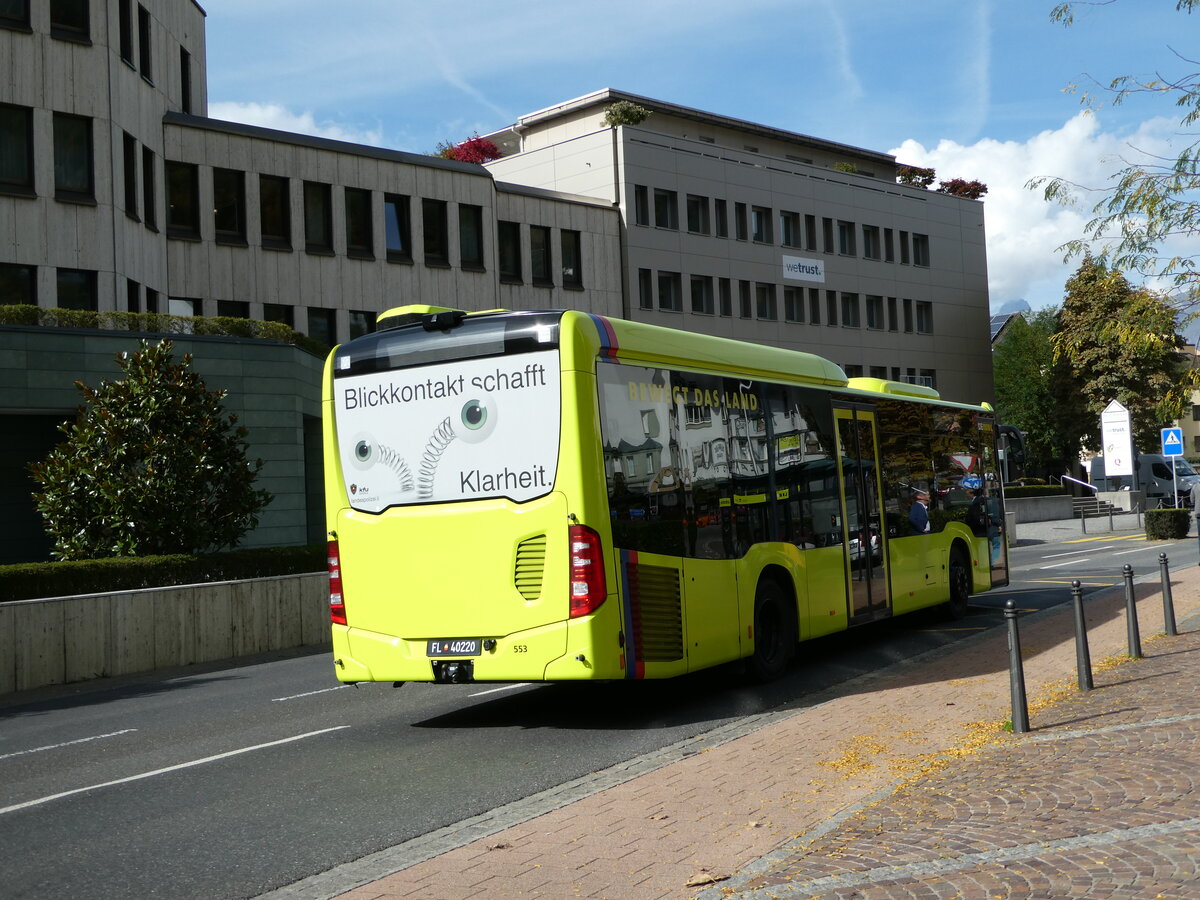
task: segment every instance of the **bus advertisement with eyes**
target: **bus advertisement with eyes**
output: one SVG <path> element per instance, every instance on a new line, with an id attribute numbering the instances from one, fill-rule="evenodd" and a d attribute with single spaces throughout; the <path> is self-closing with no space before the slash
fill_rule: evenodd
<path id="1" fill-rule="evenodd" d="M 478 359 L 341 378 L 335 382 L 334 399 L 338 444 L 349 505 L 360 511 L 379 512 L 391 506 L 500 497 L 522 502 L 547 494 L 553 488 L 558 454 L 560 419 L 558 352 L 551 350 L 513 356 Z"/>

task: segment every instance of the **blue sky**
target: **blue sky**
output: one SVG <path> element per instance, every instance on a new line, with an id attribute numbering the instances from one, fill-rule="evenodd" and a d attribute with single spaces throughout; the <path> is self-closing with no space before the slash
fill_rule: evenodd
<path id="1" fill-rule="evenodd" d="M 200 0 L 207 13 L 209 115 L 415 152 L 507 126 L 518 116 L 606 86 L 897 155 L 905 162 L 936 167 L 940 178 L 961 177 L 985 181 L 992 308 L 1023 297 L 1035 308 L 1059 302 L 1070 267 L 1054 249 L 1080 232 L 1089 208 L 1053 208 L 1023 186 L 1032 175 L 1058 175 L 1098 187 L 1135 151 L 1167 152 L 1177 140 L 1178 113 L 1168 99 L 1146 96 L 1112 107 L 1102 87 L 1116 74 L 1186 75 L 1198 68 L 1175 54 L 1199 56 L 1200 16 L 1175 12 L 1173 0 L 1123 0 L 1080 4 L 1071 29 L 1049 21 L 1053 0 L 925 0 L 917 5 L 870 0 L 610 0 L 604 4 L 521 0 L 422 4 L 397 0 Z M 1085 112 L 1073 82 L 1103 102 L 1094 112 Z"/>

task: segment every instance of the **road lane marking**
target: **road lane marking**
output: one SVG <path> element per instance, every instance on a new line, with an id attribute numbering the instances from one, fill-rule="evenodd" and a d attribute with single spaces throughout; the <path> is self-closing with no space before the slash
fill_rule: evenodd
<path id="1" fill-rule="evenodd" d="M 1058 563 L 1039 567 L 1040 570 L 1044 570 L 1058 568 L 1065 566 L 1074 565 L 1080 563 L 1091 562 L 1091 557 L 1084 557 L 1065 561 Z"/>
<path id="2" fill-rule="evenodd" d="M 507 685 L 474 693 L 467 695 L 470 697 L 475 697 L 482 696 L 503 691 L 511 690 L 529 685 L 531 683 L 513 683 L 515 684 Z"/>
<path id="3" fill-rule="evenodd" d="M 1092 537 L 1067 540 L 1061 542 L 1065 544 L 1069 544 L 1109 540 L 1121 541 L 1136 540 L 1145 540 L 1144 532 L 1122 536 L 1112 536 L 1111 534 L 1100 537 Z"/>
<path id="4" fill-rule="evenodd" d="M 0 815 L 6 814 L 41 805 L 60 799 L 101 789 L 120 785 L 182 770 L 259 750 L 277 746 L 348 728 L 349 726 L 337 726 L 234 750 L 102 783 L 74 789 L 0 808 Z"/>
<path id="5" fill-rule="evenodd" d="M 1111 588 L 1116 586 L 1122 582 L 1116 581 L 1079 581 L 1079 587 L 1084 588 Z M 1068 581 L 1057 581 L 1052 578 L 1028 578 L 1028 580 L 1020 582 L 1022 584 L 1074 584 L 1076 580 Z"/>
<path id="6" fill-rule="evenodd" d="M 23 750 L 0 755 L 0 761 L 29 754 L 48 751 L 130 733 L 138 731 L 135 729 L 124 729 L 119 731 L 78 739 L 57 744 Z"/>
<path id="7" fill-rule="evenodd" d="M 1082 549 L 1063 553 L 1045 555 L 1040 558 L 1045 559 L 1050 559 L 1063 556 L 1074 555 L 1085 553 L 1098 552 L 1098 551 L 1110 549 L 1116 545 L 1109 545 L 1099 547 Z"/>
<path id="8" fill-rule="evenodd" d="M 334 691 L 352 686 L 348 684 L 343 684 L 332 687 L 278 698 L 272 698 L 271 702 L 283 702 L 316 695 Z"/>

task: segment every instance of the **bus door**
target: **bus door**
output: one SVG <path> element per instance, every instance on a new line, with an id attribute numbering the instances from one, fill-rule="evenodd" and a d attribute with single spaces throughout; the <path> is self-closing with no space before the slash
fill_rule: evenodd
<path id="1" fill-rule="evenodd" d="M 838 454 L 843 505 L 842 537 L 850 600 L 850 621 L 864 621 L 890 614 L 890 603 L 886 573 L 887 535 L 881 519 L 883 509 L 878 460 L 875 415 L 872 407 L 855 405 L 834 408 L 839 448 Z"/>
<path id="2" fill-rule="evenodd" d="M 995 434 L 993 424 L 981 422 L 983 460 L 982 464 L 984 493 L 986 498 L 988 551 L 990 563 L 991 587 L 1000 587 L 1009 585 L 1008 537 L 998 456 L 995 452 Z"/>

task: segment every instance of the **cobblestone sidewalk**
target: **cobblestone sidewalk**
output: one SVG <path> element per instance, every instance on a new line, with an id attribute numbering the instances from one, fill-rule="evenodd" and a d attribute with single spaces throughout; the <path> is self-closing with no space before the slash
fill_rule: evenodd
<path id="1" fill-rule="evenodd" d="M 914 780 L 893 795 L 856 813 L 833 829 L 791 842 L 718 891 L 705 892 L 704 897 L 773 898 L 854 898 L 858 900 L 905 898 L 1200 898 L 1200 722 L 1196 687 L 1200 679 L 1200 632 L 1194 630 L 1172 638 L 1159 637 L 1144 644 L 1145 658 L 1102 668 L 1091 692 L 1059 691 L 1053 704 L 1041 712 L 1036 731 L 997 742 Z"/>

